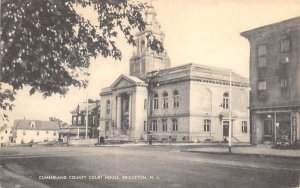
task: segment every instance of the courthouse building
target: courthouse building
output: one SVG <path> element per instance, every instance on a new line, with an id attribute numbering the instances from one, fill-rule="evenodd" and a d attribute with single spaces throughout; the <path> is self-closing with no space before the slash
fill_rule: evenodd
<path id="1" fill-rule="evenodd" d="M 233 141 L 238 142 L 249 142 L 248 117 L 249 84 L 247 79 L 229 70 L 190 63 L 185 65 L 175 67 L 171 67 L 170 60 L 166 52 L 159 54 L 147 48 L 147 35 L 150 31 L 159 39 L 163 41 L 165 36 L 161 29 L 160 24 L 157 22 L 155 10 L 152 6 L 148 6 L 146 10 L 146 30 L 136 34 L 136 49 L 130 60 L 130 75 L 122 74 L 114 81 L 110 87 L 103 88 L 100 94 L 101 98 L 100 135 L 110 138 L 134 140 L 147 140 L 151 134 L 152 139 L 160 140 L 195 141 L 221 141 L 228 139 L 229 129 L 229 121 L 232 120 L 232 131 Z"/>
<path id="2" fill-rule="evenodd" d="M 251 141 L 253 144 L 264 143 L 274 143 L 279 138 L 286 136 L 291 140 L 299 139 L 300 129 L 299 127 L 300 123 L 300 17 L 298 17 L 273 24 L 264 26 L 241 33 L 241 35 L 249 40 L 250 46 L 250 75 L 251 97 L 250 107 L 251 117 Z"/>

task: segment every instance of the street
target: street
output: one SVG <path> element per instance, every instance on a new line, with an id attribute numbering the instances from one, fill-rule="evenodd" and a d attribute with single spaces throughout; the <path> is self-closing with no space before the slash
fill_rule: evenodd
<path id="1" fill-rule="evenodd" d="M 53 147 L 1 148 L 1 187 L 101 187 L 173 187 L 253 187 L 257 188 L 262 187 L 299 187 L 299 179 L 300 163 L 298 159 L 276 158 L 264 158 L 256 156 L 221 155 L 185 152 L 180 152 L 181 147 L 161 146 L 131 146 L 127 147 Z"/>

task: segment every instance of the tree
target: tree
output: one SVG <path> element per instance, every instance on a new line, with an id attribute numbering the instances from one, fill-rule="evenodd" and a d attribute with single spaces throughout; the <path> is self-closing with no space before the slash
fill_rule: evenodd
<path id="1" fill-rule="evenodd" d="M 89 67 L 91 58 L 101 54 L 104 57 L 112 57 L 117 60 L 121 60 L 122 54 L 116 43 L 119 35 L 123 35 L 129 44 L 135 45 L 133 31 L 137 29 L 141 31 L 145 29 L 145 24 L 142 14 L 145 4 L 126 0 L 14 0 L 1 0 L 1 29 L 0 33 L 1 37 L 0 66 L 0 86 L 6 84 L 12 87 L 11 91 L 4 91 L 0 89 L 1 103 L 0 108 L 5 109 L 5 107 L 11 108 L 12 104 L 6 101 L 12 101 L 15 91 L 21 89 L 25 86 L 30 86 L 30 95 L 37 91 L 42 92 L 44 97 L 51 96 L 54 92 L 62 95 L 66 94 L 70 86 L 81 87 L 86 87 L 88 83 L 86 78 L 81 75 L 88 75 L 87 68 Z M 76 12 L 76 6 L 85 8 L 92 7 L 97 14 L 98 23 L 95 25 L 81 15 Z M 160 41 L 155 39 L 154 35 L 148 34 L 148 46 L 153 50 L 159 53 L 163 51 L 163 47 Z"/>
<path id="2" fill-rule="evenodd" d="M 63 121 L 58 118 L 54 117 L 49 117 L 49 120 L 52 121 L 58 122 L 59 126 L 62 127 L 69 125 L 67 123 Z"/>

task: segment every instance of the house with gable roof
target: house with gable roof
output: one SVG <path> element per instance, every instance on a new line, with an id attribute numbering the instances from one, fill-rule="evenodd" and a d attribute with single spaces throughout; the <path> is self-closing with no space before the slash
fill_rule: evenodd
<path id="1" fill-rule="evenodd" d="M 59 126 L 58 122 L 54 121 L 31 120 L 30 120 L 15 120 L 14 123 L 12 130 L 13 143 L 19 144 L 26 143 L 40 142 L 57 141 L 59 138 Z"/>

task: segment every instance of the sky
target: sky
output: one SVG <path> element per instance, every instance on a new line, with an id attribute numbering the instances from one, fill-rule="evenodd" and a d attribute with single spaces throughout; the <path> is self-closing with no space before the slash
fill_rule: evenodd
<path id="1" fill-rule="evenodd" d="M 164 46 L 170 58 L 172 67 L 193 62 L 199 64 L 230 69 L 239 74 L 245 77 L 249 77 L 249 44 L 247 40 L 239 35 L 241 32 L 295 17 L 300 16 L 300 0 L 191 0 L 153 0 L 152 2 L 157 14 L 157 18 L 165 34 Z M 71 87 L 69 93 L 63 97 L 58 95 L 54 95 L 45 99 L 38 93 L 30 96 L 28 87 L 18 91 L 13 111 L 9 113 L 10 119 L 9 125 L 12 125 L 14 120 L 19 119 L 42 120 L 47 120 L 53 116 L 58 118 L 68 123 L 71 123 L 71 111 L 76 108 L 77 104 L 85 101 L 87 97 L 94 99 L 100 99 L 100 94 L 101 88 L 110 86 L 120 74 L 129 74 L 129 58 L 131 57 L 134 47 L 127 44 L 124 40 L 120 39 L 119 46 L 124 56 L 121 61 L 114 60 L 110 58 L 97 57 L 91 61 L 89 84 L 88 89 L 80 89 Z M 92 20 L 96 19 L 93 12 L 89 10 L 79 10 L 83 15 Z"/>

